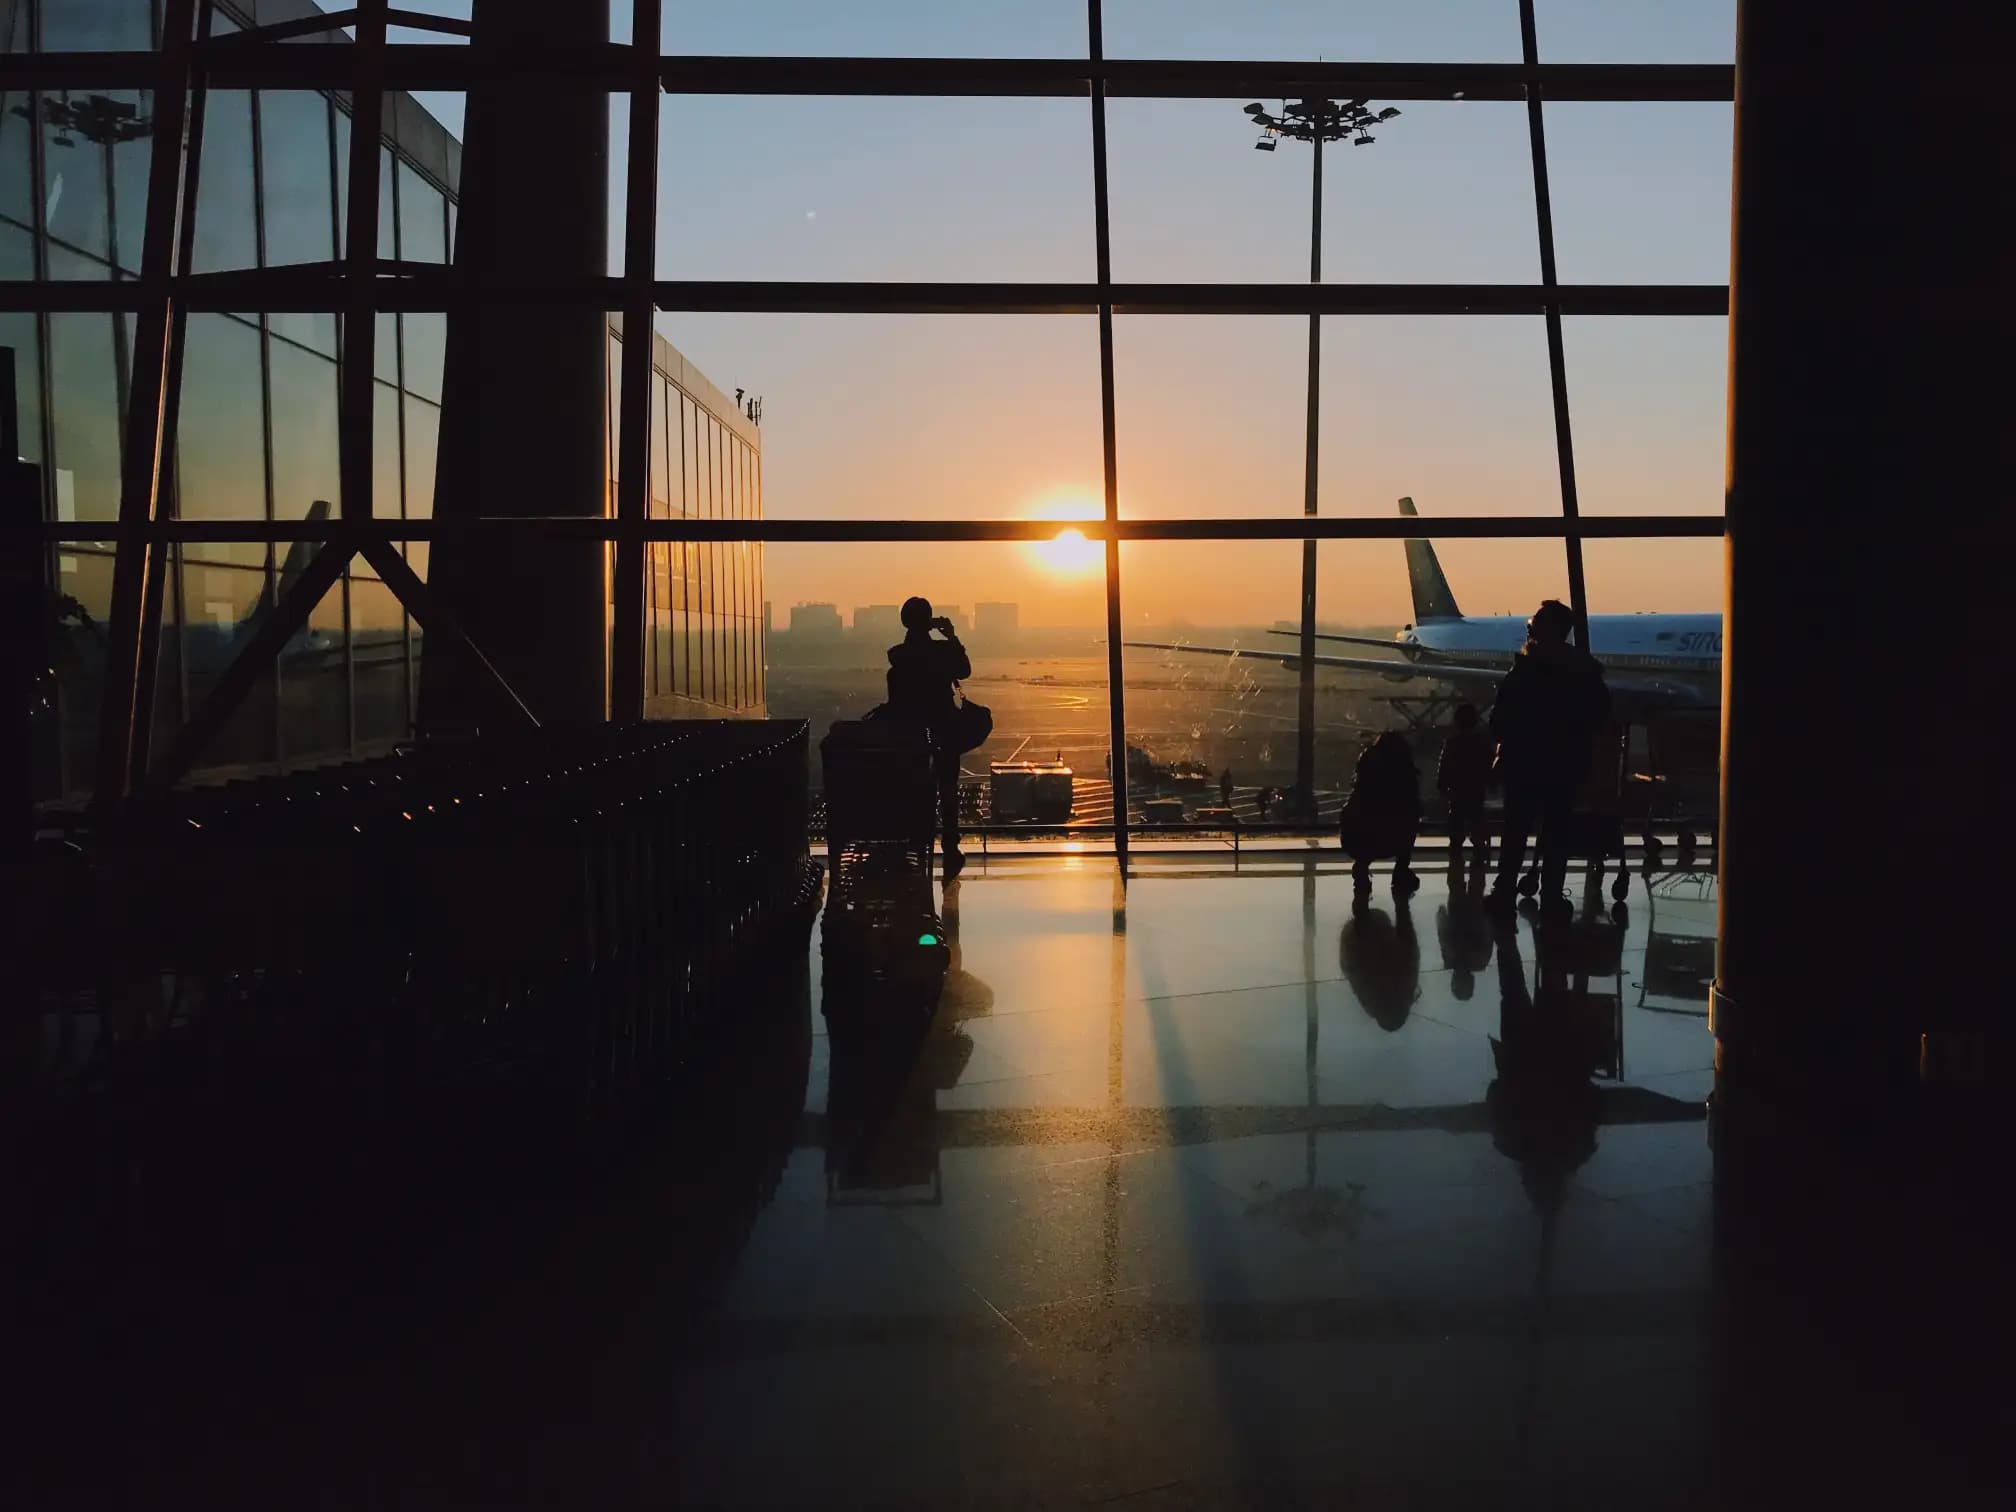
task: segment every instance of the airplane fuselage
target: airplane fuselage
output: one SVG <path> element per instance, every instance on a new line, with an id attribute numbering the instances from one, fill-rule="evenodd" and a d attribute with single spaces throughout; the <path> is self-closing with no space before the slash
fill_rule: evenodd
<path id="1" fill-rule="evenodd" d="M 1616 692 L 1656 693 L 1666 702 L 1713 707 L 1719 700 L 1723 618 L 1717 614 L 1640 613 L 1589 616 L 1590 648 Z M 1509 666 L 1527 637 L 1525 616 L 1505 615 L 1440 619 L 1407 626 L 1396 637 L 1396 643 L 1417 665 L 1444 659 L 1467 664 Z"/>

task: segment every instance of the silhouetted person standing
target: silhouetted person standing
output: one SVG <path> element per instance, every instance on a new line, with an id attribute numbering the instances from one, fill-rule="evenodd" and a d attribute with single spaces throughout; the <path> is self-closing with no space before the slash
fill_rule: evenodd
<path id="1" fill-rule="evenodd" d="M 1448 803 L 1450 862 L 1457 865 L 1461 846 L 1467 838 L 1474 846 L 1480 867 L 1488 851 L 1488 838 L 1484 827 L 1483 808 L 1491 777 L 1493 750 L 1491 738 L 1482 728 L 1478 712 L 1473 704 L 1463 703 L 1455 711 L 1455 727 L 1446 740 L 1437 765 L 1437 788 Z"/>
<path id="2" fill-rule="evenodd" d="M 1234 790 L 1234 782 L 1229 766 L 1221 772 L 1218 781 L 1219 790 L 1221 795 L 1221 805 L 1227 809 L 1231 809 Z"/>
<path id="3" fill-rule="evenodd" d="M 1499 907 L 1509 907 L 1535 824 L 1539 825 L 1542 853 L 1542 899 L 1550 905 L 1562 896 L 1566 876 L 1565 819 L 1588 774 L 1593 738 L 1609 714 L 1610 698 L 1597 662 L 1583 649 L 1569 643 L 1573 612 L 1558 600 L 1546 600 L 1528 622 L 1528 638 L 1500 688 L 1489 719 L 1498 748 L 1497 764 L 1505 795 L 1505 827 L 1493 899 Z"/>
<path id="4" fill-rule="evenodd" d="M 900 615 L 906 639 L 888 649 L 888 717 L 921 722 L 930 726 L 937 749 L 934 758 L 938 788 L 944 873 L 948 881 L 964 867 L 958 824 L 959 755 L 955 733 L 955 683 L 972 674 L 971 662 L 949 618 L 934 617 L 931 603 L 923 597 L 912 597 L 903 604 Z"/>
<path id="5" fill-rule="evenodd" d="M 1411 871 L 1411 860 L 1418 833 L 1420 814 L 1419 777 L 1409 744 L 1400 732 L 1386 731 L 1360 753 L 1355 769 L 1353 786 L 1340 813 L 1340 845 L 1353 859 L 1354 895 L 1364 895 L 1371 887 L 1369 864 L 1374 859 L 1392 859 L 1395 865 L 1391 883 L 1396 897 L 1406 897 L 1419 887 L 1419 878 Z"/>

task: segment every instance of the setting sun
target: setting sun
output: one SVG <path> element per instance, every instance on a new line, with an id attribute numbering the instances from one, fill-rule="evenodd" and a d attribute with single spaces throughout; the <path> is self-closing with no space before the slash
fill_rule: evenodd
<path id="1" fill-rule="evenodd" d="M 1072 574 L 1093 571 L 1103 562 L 1102 542 L 1088 538 L 1079 528 L 1065 528 L 1049 539 L 1030 543 L 1030 549 L 1042 564 L 1056 574 Z M 1072 498 L 1044 502 L 1031 511 L 1035 518 L 1065 520 L 1094 520 L 1100 517 L 1099 506 L 1087 500 Z"/>

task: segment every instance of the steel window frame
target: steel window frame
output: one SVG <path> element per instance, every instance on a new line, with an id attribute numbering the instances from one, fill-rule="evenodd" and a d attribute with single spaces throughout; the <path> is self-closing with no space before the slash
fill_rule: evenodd
<path id="1" fill-rule="evenodd" d="M 139 707 L 161 622 L 158 577 L 170 542 L 320 540 L 327 551 L 384 561 L 394 543 L 510 529 L 614 544 L 615 609 L 611 718 L 643 716 L 645 564 L 650 542 L 1040 541 L 1057 528 L 1050 520 L 649 519 L 650 343 L 626 343 L 617 428 L 617 506 L 609 518 L 439 521 L 375 518 L 371 502 L 375 316 L 525 303 L 625 312 L 626 326 L 664 312 L 1081 315 L 1100 324 L 1103 518 L 1076 526 L 1104 544 L 1111 750 L 1125 750 L 1125 689 L 1120 647 L 1121 543 L 1132 540 L 1390 540 L 1414 537 L 1562 540 L 1576 616 L 1587 623 L 1580 543 L 1588 539 L 1722 536 L 1722 515 L 1585 516 L 1579 511 L 1561 330 L 1564 315 L 1717 316 L 1729 312 L 1726 284 L 1561 284 L 1557 274 L 1544 136 L 1546 101 L 1733 102 L 1733 64 L 1542 64 L 1531 0 L 1518 0 L 1522 55 L 1516 63 L 1115 59 L 1104 57 L 1102 0 L 1088 0 L 1085 57 L 982 59 L 676 55 L 656 52 L 663 0 L 633 0 L 633 43 L 556 48 L 534 58 L 489 56 L 481 46 L 388 41 L 392 24 L 467 35 L 469 28 L 366 0 L 315 25 L 354 27 L 350 44 L 287 46 L 288 27 L 196 37 L 197 0 L 168 0 L 161 52 L 15 54 L 0 59 L 7 89 L 144 88 L 154 91 L 157 133 L 139 278 L 101 284 L 37 282 L 0 285 L 0 309 L 48 314 L 74 311 L 136 315 L 135 370 L 122 444 L 123 484 L 117 521 L 43 524 L 35 545 L 111 543 L 115 569 L 97 799 L 111 802 L 167 774 L 147 771 L 147 707 Z M 1546 321 L 1561 497 L 1559 514 L 1436 518 L 1120 518 L 1112 331 L 1120 315 L 1520 315 Z M 1096 271 L 1091 281 L 1028 283 L 657 280 L 658 94 L 1084 98 L 1090 103 Z M 1105 139 L 1105 102 L 1115 98 L 1234 98 L 1313 91 L 1402 100 L 1524 101 L 1527 110 L 1542 277 L 1538 284 L 1383 284 L 1123 283 L 1112 279 Z M 353 124 L 379 119 L 385 90 L 460 90 L 515 76 L 593 86 L 627 98 L 631 124 L 622 273 L 615 278 L 477 283 L 449 266 L 420 267 L 376 256 L 380 134 Z M 340 406 L 341 517 L 322 521 L 187 521 L 163 517 L 162 476 L 172 457 L 181 324 L 188 311 L 335 311 L 345 316 Z M 353 100 L 346 245 L 325 265 L 189 274 L 184 259 L 203 91 L 210 88 L 347 90 Z M 1124 762 L 1116 762 L 1115 850 L 1126 857 Z M 409 572 L 385 577 L 410 612 L 426 590 Z"/>

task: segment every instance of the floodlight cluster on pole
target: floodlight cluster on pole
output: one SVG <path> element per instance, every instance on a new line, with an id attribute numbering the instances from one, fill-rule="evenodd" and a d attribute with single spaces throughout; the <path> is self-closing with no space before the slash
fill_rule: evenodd
<path id="1" fill-rule="evenodd" d="M 1367 100 L 1304 100 L 1283 103 L 1278 112 L 1270 112 L 1258 101 L 1244 107 L 1245 112 L 1264 132 L 1255 144 L 1256 150 L 1274 151 L 1281 136 L 1304 141 L 1352 139 L 1354 146 L 1370 145 L 1375 140 L 1369 129 L 1396 117 L 1402 112 L 1391 106 L 1375 112 L 1369 109 Z"/>
<path id="2" fill-rule="evenodd" d="M 1323 143 L 1348 139 L 1356 146 L 1372 145 L 1371 128 L 1396 118 L 1401 112 L 1392 106 L 1373 112 L 1365 100 L 1304 99 L 1285 102 L 1273 113 L 1258 101 L 1244 106 L 1245 114 L 1263 131 L 1255 149 L 1272 152 L 1283 137 L 1312 143 L 1313 149 L 1310 283 L 1321 283 L 1322 177 Z M 1317 816 L 1315 793 L 1315 685 L 1316 541 L 1305 538 L 1303 546 L 1298 668 L 1297 774 L 1294 801 L 1298 819 L 1312 823 Z M 1317 515 L 1318 423 L 1320 380 L 1320 317 L 1311 312 L 1309 322 L 1304 515 Z"/>

